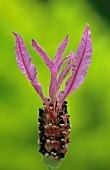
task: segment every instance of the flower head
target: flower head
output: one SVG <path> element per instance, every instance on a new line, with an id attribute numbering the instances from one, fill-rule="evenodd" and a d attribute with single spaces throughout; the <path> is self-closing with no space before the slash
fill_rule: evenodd
<path id="1" fill-rule="evenodd" d="M 26 76 L 29 80 L 35 89 L 42 100 L 44 104 L 44 108 L 43 109 L 39 108 L 39 139 L 40 149 L 39 151 L 44 155 L 46 159 L 51 159 L 51 157 L 54 161 L 58 161 L 62 159 L 65 155 L 68 149 L 68 145 L 70 141 L 69 137 L 68 136 L 70 132 L 70 128 L 69 115 L 67 115 L 67 102 L 65 101 L 69 94 L 73 93 L 79 86 L 83 81 L 88 69 L 88 67 L 91 61 L 92 49 L 92 44 L 90 36 L 90 32 L 89 25 L 87 24 L 83 34 L 82 37 L 81 41 L 78 48 L 76 52 L 76 57 L 72 51 L 70 51 L 70 54 L 66 57 L 62 59 L 62 57 L 63 53 L 66 48 L 68 41 L 68 36 L 65 37 L 65 38 L 59 47 L 56 53 L 55 58 L 53 63 L 50 58 L 48 56 L 37 43 L 35 40 L 32 40 L 32 45 L 33 47 L 43 59 L 46 64 L 50 70 L 51 74 L 51 77 L 49 91 L 49 97 L 50 99 L 45 98 L 43 94 L 41 85 L 40 85 L 36 76 L 37 72 L 35 66 L 32 64 L 30 55 L 28 53 L 23 40 L 19 34 L 13 33 L 16 39 L 16 57 L 18 65 L 20 69 Z M 66 82 L 64 91 L 59 91 L 61 85 L 63 81 L 67 75 L 70 69 L 72 70 L 72 73 L 70 77 Z M 61 68 L 65 61 L 67 61 L 68 59 L 68 63 L 66 67 L 61 73 L 59 77 L 58 78 L 58 74 Z"/>

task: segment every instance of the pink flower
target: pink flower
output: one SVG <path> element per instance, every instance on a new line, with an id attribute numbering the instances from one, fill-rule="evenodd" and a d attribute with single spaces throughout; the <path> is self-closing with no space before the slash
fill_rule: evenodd
<path id="1" fill-rule="evenodd" d="M 29 55 L 25 46 L 23 40 L 20 35 L 13 33 L 16 39 L 16 57 L 18 65 L 20 69 L 26 76 L 29 80 L 35 89 L 42 100 L 44 104 L 44 108 L 43 109 L 39 109 L 39 137 L 40 151 L 45 157 L 47 159 L 53 158 L 53 160 L 58 161 L 62 159 L 65 155 L 68 149 L 68 145 L 70 141 L 69 137 L 68 136 L 70 132 L 70 128 L 69 115 L 67 115 L 67 102 L 65 101 L 69 94 L 73 93 L 79 86 L 84 80 L 84 78 L 86 74 L 91 61 L 92 49 L 92 44 L 90 36 L 90 32 L 89 25 L 87 24 L 83 34 L 82 37 L 81 41 L 78 48 L 76 52 L 76 56 L 74 56 L 74 54 L 71 50 L 69 56 L 66 57 L 62 59 L 62 55 L 64 51 L 66 48 L 68 41 L 68 36 L 66 36 L 64 40 L 59 47 L 56 53 L 56 55 L 53 63 L 45 52 L 42 49 L 35 41 L 36 40 L 32 40 L 32 45 L 33 47 L 43 59 L 46 64 L 50 70 L 51 74 L 51 78 L 50 82 L 49 93 L 50 99 L 45 98 L 43 94 L 41 85 L 40 85 L 36 76 L 37 72 L 35 66 L 32 64 L 30 55 Z M 61 85 L 63 81 L 67 75 L 70 69 L 72 69 L 72 74 L 70 78 L 66 81 L 66 83 L 64 91 L 59 91 Z M 58 73 L 65 61 L 67 61 L 68 59 L 68 63 L 66 67 L 62 72 L 58 78 Z"/>

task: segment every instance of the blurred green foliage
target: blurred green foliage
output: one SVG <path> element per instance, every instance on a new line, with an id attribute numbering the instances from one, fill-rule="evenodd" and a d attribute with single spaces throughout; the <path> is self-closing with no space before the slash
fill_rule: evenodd
<path id="1" fill-rule="evenodd" d="M 110 23 L 110 0 L 101 1 L 97 0 L 88 0 L 90 3 L 91 1 L 91 3 L 93 6 L 96 11 L 97 9 L 97 13 L 98 11 L 103 18 L 104 19 L 109 21 Z"/>
<path id="2" fill-rule="evenodd" d="M 42 163 L 42 157 L 38 150 L 38 143 L 37 145 L 38 135 L 37 128 L 38 108 L 42 106 L 42 102 L 30 83 L 20 71 L 18 68 L 15 58 L 15 52 L 14 48 L 15 44 L 15 40 L 12 34 L 13 31 L 22 35 L 29 52 L 32 57 L 33 61 L 37 68 L 38 74 L 38 78 L 43 88 L 44 93 L 48 98 L 48 91 L 50 76 L 49 70 L 45 65 L 40 56 L 32 49 L 31 40 L 33 37 L 40 44 L 50 57 L 52 60 L 54 57 L 58 46 L 67 33 L 69 36 L 69 44 L 64 56 L 68 55 L 71 49 L 75 51 L 80 41 L 86 23 L 90 24 L 93 47 L 93 53 L 91 66 L 89 67 L 89 71 L 84 83 L 81 86 L 76 92 L 68 97 L 68 102 L 69 112 L 71 116 L 71 123 L 72 127 L 71 132 L 71 143 L 69 146 L 68 154 L 58 169 L 63 170 L 71 169 L 80 170 L 110 170 L 110 55 L 110 50 L 109 46 L 110 42 L 110 26 L 107 20 L 100 15 L 88 1 L 83 0 L 50 0 L 46 1 L 34 0 L 9 0 L 7 1 L 0 1 L 0 170 L 34 170 L 38 169 L 43 170 L 47 169 Z"/>

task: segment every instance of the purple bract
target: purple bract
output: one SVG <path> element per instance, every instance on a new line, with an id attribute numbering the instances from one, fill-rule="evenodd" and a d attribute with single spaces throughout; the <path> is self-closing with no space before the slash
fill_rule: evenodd
<path id="1" fill-rule="evenodd" d="M 53 63 L 45 52 L 42 49 L 35 41 L 36 40 L 32 40 L 32 45 L 34 48 L 43 59 L 48 67 L 49 67 L 51 74 L 51 80 L 50 82 L 49 95 L 52 103 L 54 106 L 57 100 L 60 106 L 61 106 L 64 101 L 67 97 L 70 94 L 75 91 L 78 87 L 84 80 L 84 78 L 87 72 L 87 70 L 91 60 L 92 48 L 92 44 L 90 36 L 90 32 L 89 25 L 87 24 L 83 34 L 82 39 L 78 48 L 76 52 L 76 57 L 74 57 L 74 53 L 71 51 L 69 56 L 62 59 L 62 55 L 67 45 L 68 41 L 68 36 L 66 36 L 64 40 L 59 47 L 56 53 L 56 55 Z M 48 104 L 48 100 L 44 97 L 41 86 L 38 81 L 36 77 L 37 72 L 35 66 L 32 64 L 31 59 L 24 44 L 23 40 L 19 34 L 13 33 L 16 39 L 16 58 L 20 69 L 26 76 L 30 81 L 42 100 L 47 106 Z M 71 68 L 72 68 L 72 73 L 71 77 L 67 80 L 64 91 L 60 92 L 58 92 L 59 89 L 64 79 L 68 73 Z M 59 71 L 66 60 L 69 60 L 69 62 L 65 69 L 64 69 L 58 79 L 57 75 Z"/>

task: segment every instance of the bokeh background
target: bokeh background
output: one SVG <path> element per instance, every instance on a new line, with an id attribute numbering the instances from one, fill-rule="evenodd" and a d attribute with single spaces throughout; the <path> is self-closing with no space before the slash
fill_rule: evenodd
<path id="1" fill-rule="evenodd" d="M 42 102 L 30 83 L 18 68 L 15 57 L 15 52 L 14 48 L 15 44 L 15 40 L 12 34 L 13 31 L 22 35 L 29 52 L 32 57 L 33 61 L 37 68 L 38 74 L 38 78 L 43 88 L 44 93 L 48 98 L 48 91 L 50 76 L 49 70 L 40 57 L 34 50 L 31 45 L 31 39 L 34 38 L 42 47 L 53 61 L 58 46 L 67 34 L 69 35 L 69 43 L 64 56 L 68 55 L 71 49 L 75 52 L 79 44 L 83 31 L 85 28 L 86 23 L 89 23 L 91 29 L 91 33 L 93 45 L 93 49 L 92 62 L 89 68 L 89 71 L 84 83 L 73 94 L 68 97 L 68 107 L 71 118 L 71 123 L 72 127 L 71 132 L 71 143 L 69 147 L 68 153 L 58 169 L 59 170 L 109 170 L 110 168 L 110 1 L 108 0 L 103 1 L 93 0 L 14 0 L 9 0 L 7 1 L 0 1 L 0 170 L 45 170 L 46 166 L 42 162 L 42 157 L 38 150 L 38 133 L 37 129 L 38 125 L 37 121 L 38 117 L 38 108 L 42 106 Z"/>

